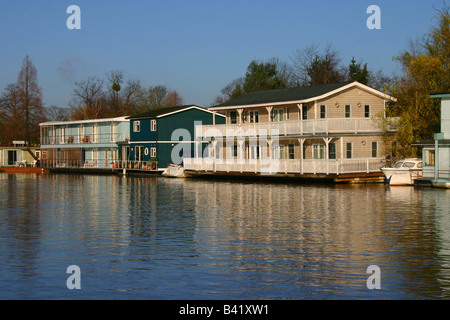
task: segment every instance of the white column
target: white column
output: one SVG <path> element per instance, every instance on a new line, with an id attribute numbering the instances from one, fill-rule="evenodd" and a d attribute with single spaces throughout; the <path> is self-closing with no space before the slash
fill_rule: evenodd
<path id="1" fill-rule="evenodd" d="M 239 109 L 237 109 L 237 111 L 239 115 L 239 119 L 238 123 L 241 124 L 242 122 L 242 115 L 243 109 L 241 108 Z"/>

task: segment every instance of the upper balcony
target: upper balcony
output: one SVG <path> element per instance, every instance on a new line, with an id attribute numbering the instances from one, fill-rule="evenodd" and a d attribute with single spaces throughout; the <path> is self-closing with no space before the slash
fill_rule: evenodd
<path id="1" fill-rule="evenodd" d="M 230 124 L 208 125 L 196 126 L 196 138 L 222 136 L 238 136 L 242 135 L 251 136 L 255 136 L 264 135 L 269 136 L 273 135 L 286 136 L 304 136 L 334 134 L 356 134 L 390 132 L 396 131 L 393 127 L 389 126 L 385 129 L 380 125 L 379 121 L 365 118 L 330 118 L 326 119 L 294 120 L 275 122 L 246 123 Z M 395 120 L 393 117 L 389 120 Z"/>
<path id="2" fill-rule="evenodd" d="M 68 135 L 62 136 L 58 135 L 50 136 L 41 136 L 41 145 L 64 145 L 97 144 L 115 144 L 119 142 L 129 141 L 129 134 L 119 133 L 114 133 L 112 134 L 94 134 L 72 135 Z"/>

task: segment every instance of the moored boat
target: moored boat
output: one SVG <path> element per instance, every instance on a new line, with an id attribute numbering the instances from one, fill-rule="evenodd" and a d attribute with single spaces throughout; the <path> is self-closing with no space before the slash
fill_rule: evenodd
<path id="1" fill-rule="evenodd" d="M 392 168 L 386 167 L 380 168 L 385 176 L 386 182 L 390 185 L 413 185 L 415 180 L 422 177 L 422 159 L 414 158 L 409 158 L 397 161 Z"/>
<path id="2" fill-rule="evenodd" d="M 163 172 L 162 175 L 168 177 L 172 177 L 181 178 L 185 177 L 184 168 L 183 166 L 174 164 L 170 164 Z"/>

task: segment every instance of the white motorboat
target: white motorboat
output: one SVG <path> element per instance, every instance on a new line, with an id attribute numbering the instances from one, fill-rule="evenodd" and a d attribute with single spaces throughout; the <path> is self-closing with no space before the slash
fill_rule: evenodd
<path id="1" fill-rule="evenodd" d="M 163 171 L 162 175 L 168 177 L 172 177 L 181 178 L 185 177 L 184 171 L 184 167 L 180 165 L 173 164 L 169 164 L 169 166 Z"/>
<path id="2" fill-rule="evenodd" d="M 390 185 L 413 185 L 415 180 L 422 177 L 422 159 L 416 158 L 408 158 L 396 162 L 392 168 L 386 167 L 381 168 L 382 171 L 386 178 L 386 182 Z"/>

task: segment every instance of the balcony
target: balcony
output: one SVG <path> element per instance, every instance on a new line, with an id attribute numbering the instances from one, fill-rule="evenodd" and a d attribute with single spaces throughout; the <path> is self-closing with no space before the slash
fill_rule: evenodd
<path id="1" fill-rule="evenodd" d="M 196 126 L 196 138 L 222 136 L 238 136 L 243 135 L 248 136 L 269 135 L 310 135 L 351 133 L 355 134 L 379 132 L 384 132 L 384 130 L 377 121 L 370 119 L 363 118 L 353 119 L 330 118 L 328 119 L 294 120 L 275 122 L 245 123 L 241 124 L 230 124 L 206 125 Z M 393 127 L 388 127 L 386 131 L 394 131 Z"/>
<path id="2" fill-rule="evenodd" d="M 41 145 L 66 145 L 64 144 L 73 145 L 71 144 L 77 145 L 82 144 L 86 145 L 95 144 L 108 144 L 120 142 L 129 140 L 129 134 L 121 133 L 117 133 L 115 134 L 94 134 L 72 135 L 67 135 L 63 137 L 59 136 L 41 136 Z"/>

